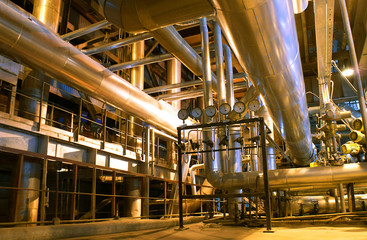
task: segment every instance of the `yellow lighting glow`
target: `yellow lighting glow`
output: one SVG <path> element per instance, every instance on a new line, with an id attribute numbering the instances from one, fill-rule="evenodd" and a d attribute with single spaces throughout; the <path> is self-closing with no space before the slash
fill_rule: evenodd
<path id="1" fill-rule="evenodd" d="M 342 71 L 343 76 L 348 77 L 348 76 L 352 76 L 354 74 L 354 70 L 352 69 L 346 69 Z"/>

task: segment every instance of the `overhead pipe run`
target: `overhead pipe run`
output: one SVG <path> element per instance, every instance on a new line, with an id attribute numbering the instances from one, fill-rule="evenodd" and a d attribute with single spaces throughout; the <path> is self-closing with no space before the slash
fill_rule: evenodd
<path id="1" fill-rule="evenodd" d="M 102 20 L 102 21 L 92 24 L 88 26 L 74 31 L 60 36 L 60 38 L 66 41 L 70 41 L 71 40 L 79 37 L 90 33 L 101 29 L 106 28 L 112 25 L 111 23 L 110 23 L 106 20 Z"/>
<path id="2" fill-rule="evenodd" d="M 68 85 L 85 92 L 99 99 L 102 99 L 113 105 L 121 108 L 128 112 L 140 117 L 149 123 L 154 125 L 172 134 L 177 134 L 176 129 L 181 123 L 177 117 L 177 110 L 168 104 L 162 101 L 157 101 L 99 64 L 68 43 L 62 40 L 55 34 L 49 31 L 44 25 L 36 23 L 29 19 L 26 15 L 22 15 L 2 2 L 0 4 L 0 32 L 2 33 L 0 37 L 0 51 L 5 54 L 21 62 L 41 71 L 45 72 Z"/>
<path id="3" fill-rule="evenodd" d="M 139 33 L 158 29 L 169 26 L 176 23 L 181 23 L 207 16 L 214 15 L 214 9 L 208 1 L 198 0 L 175 1 L 169 0 L 152 1 L 146 0 L 99 0 L 100 4 L 102 7 L 104 14 L 109 20 L 117 26 L 124 29 L 130 33 Z"/>

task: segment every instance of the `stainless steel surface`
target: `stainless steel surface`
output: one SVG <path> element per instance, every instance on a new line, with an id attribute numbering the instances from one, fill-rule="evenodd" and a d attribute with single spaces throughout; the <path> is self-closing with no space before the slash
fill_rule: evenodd
<path id="1" fill-rule="evenodd" d="M 156 99 L 160 99 L 168 101 L 181 100 L 193 98 L 200 97 L 204 95 L 204 91 L 201 87 L 200 89 L 186 90 L 181 92 L 175 93 L 171 93 L 159 95 Z M 247 87 L 247 83 L 245 82 L 236 82 L 234 85 L 234 90 L 236 90 L 243 89 Z M 231 112 L 230 116 L 232 114 Z"/>
<path id="2" fill-rule="evenodd" d="M 56 33 L 58 30 L 59 20 L 61 5 L 61 0 L 35 0 L 33 6 L 33 14 L 35 18 L 36 18 L 47 26 L 51 31 Z"/>
<path id="3" fill-rule="evenodd" d="M 15 222 L 36 222 L 38 217 L 39 193 L 38 191 L 26 190 L 20 190 L 19 193 L 19 202 L 16 208 L 15 218 Z M 30 161 L 25 160 L 23 164 L 23 168 L 21 172 L 21 183 L 20 187 L 26 189 L 40 189 L 41 168 L 41 164 Z"/>
<path id="4" fill-rule="evenodd" d="M 145 93 L 150 94 L 160 92 L 162 92 L 174 89 L 181 88 L 197 86 L 203 85 L 203 81 L 199 80 L 194 80 L 196 81 L 181 82 L 181 83 L 166 85 L 156 87 L 145 89 L 144 90 Z"/>
<path id="5" fill-rule="evenodd" d="M 293 4 L 293 10 L 295 14 L 297 14 L 302 12 L 307 8 L 308 4 L 308 0 L 292 0 Z"/>
<path id="6" fill-rule="evenodd" d="M 170 60 L 175 58 L 172 54 L 168 53 L 160 55 L 154 56 L 153 56 L 136 60 L 128 61 L 130 62 L 125 62 L 113 65 L 108 68 L 110 70 L 114 72 L 117 71 L 121 70 L 126 69 L 137 67 L 144 67 L 144 65 L 146 65 L 164 61 Z"/>
<path id="7" fill-rule="evenodd" d="M 143 90 L 144 88 L 144 80 L 145 82 L 144 73 L 144 68 L 143 64 L 138 66 L 134 67 L 131 69 L 130 76 L 130 83 L 134 86 L 138 88 L 139 90 Z M 129 145 L 136 146 L 137 146 L 137 139 L 132 137 L 135 136 L 142 136 L 142 131 L 140 127 L 136 127 L 136 123 L 139 122 L 134 116 L 129 116 L 130 123 L 129 125 L 129 129 L 130 141 Z M 144 55 L 145 45 L 144 41 L 140 41 L 133 44 L 132 43 L 131 52 L 131 57 L 132 61 L 139 61 L 142 59 L 144 59 Z"/>
<path id="8" fill-rule="evenodd" d="M 223 45 L 224 53 L 225 65 L 226 87 L 226 100 L 229 105 L 230 103 L 230 105 L 233 110 L 233 106 L 235 102 L 234 98 L 233 79 L 233 71 L 232 60 L 231 51 L 228 45 Z"/>
<path id="9" fill-rule="evenodd" d="M 218 0 L 211 0 L 217 11 L 217 16 L 223 32 L 239 62 L 263 98 L 271 116 L 287 144 L 295 164 L 302 166 L 308 165 L 313 159 L 312 143 L 305 95 L 305 91 L 295 24 L 291 1 L 257 0 L 236 0 L 232 1 Z"/>
<path id="10" fill-rule="evenodd" d="M 141 182 L 142 180 L 138 178 L 127 178 L 126 181 L 126 188 L 127 194 L 129 197 L 125 199 L 126 212 L 126 216 L 135 218 L 136 217 L 140 217 L 142 212 L 141 193 L 141 187 L 142 189 Z"/>
<path id="11" fill-rule="evenodd" d="M 299 168 L 270 170 L 269 173 L 269 184 L 272 189 L 280 188 L 285 189 L 294 187 L 311 186 L 315 187 L 318 186 L 322 187 L 331 184 L 358 182 L 365 182 L 367 175 L 367 164 L 363 163 L 359 164 L 346 164 L 342 166 L 333 166 L 308 168 Z M 229 190 L 230 189 L 257 189 L 259 190 L 263 189 L 263 184 L 262 173 L 256 172 L 246 172 L 220 175 L 218 171 L 212 171 L 207 176 L 210 183 L 216 188 Z"/>
<path id="12" fill-rule="evenodd" d="M 179 84 L 181 83 L 181 64 L 177 59 L 173 59 L 167 62 L 167 83 L 168 85 Z M 179 99 L 178 101 L 174 101 L 171 103 L 173 107 L 174 107 L 177 109 L 181 109 L 181 105 Z M 175 93 L 180 92 L 180 89 L 174 89 L 169 92 L 171 93 Z"/>
<path id="13" fill-rule="evenodd" d="M 221 104 L 226 102 L 226 98 L 225 77 L 224 68 L 223 49 L 223 45 L 222 41 L 221 30 L 219 24 L 216 22 L 214 22 L 214 27 L 213 31 L 214 37 L 216 65 L 217 86 L 217 100 L 218 108 Z M 223 115 L 220 116 L 223 117 Z"/>
<path id="14" fill-rule="evenodd" d="M 150 31 L 164 27 L 177 23 L 185 22 L 214 14 L 214 10 L 209 2 L 205 0 L 188 0 L 182 1 L 162 0 L 158 1 L 152 0 L 99 0 L 100 4 L 103 8 L 104 14 L 109 21 L 131 33 L 142 33 L 140 32 Z"/>
<path id="15" fill-rule="evenodd" d="M 183 38 L 177 31 L 173 26 L 159 29 L 150 32 L 155 39 L 169 52 L 177 58 L 183 64 L 191 71 L 197 76 L 199 77 L 203 76 L 203 66 L 202 59 L 196 52 Z M 213 90 L 216 91 L 217 86 L 216 85 L 216 79 L 212 73 Z"/>
<path id="16" fill-rule="evenodd" d="M 4 54 L 12 57 L 34 68 L 45 72 L 49 74 L 53 77 L 75 88 L 83 91 L 99 99 L 103 99 L 113 105 L 120 107 L 126 111 L 142 118 L 148 122 L 161 128 L 173 134 L 176 134 L 176 128 L 181 124 L 177 117 L 177 111 L 168 104 L 164 102 L 155 100 L 132 85 L 125 80 L 112 73 L 71 45 L 61 40 L 58 36 L 51 32 L 44 26 L 31 21 L 25 16 L 23 16 L 3 3 L 0 3 L 0 32 L 2 32 L 0 39 L 0 51 Z"/>
<path id="17" fill-rule="evenodd" d="M 209 107 L 207 106 L 213 105 L 213 100 L 212 87 L 213 85 L 211 73 L 210 59 L 209 42 L 209 37 L 207 25 L 206 18 L 201 18 L 200 21 L 201 40 L 202 54 L 203 58 L 201 64 L 202 64 L 202 68 L 204 95 L 204 108 Z"/>
<path id="18" fill-rule="evenodd" d="M 330 88 L 331 70 L 332 50 L 333 40 L 334 6 L 334 0 L 315 0 L 314 3 L 315 15 L 314 13 L 315 21 L 315 32 L 316 36 L 317 56 L 318 75 L 319 87 L 319 92 L 321 111 L 322 115 L 325 111 L 325 105 L 329 103 L 331 98 L 329 88 Z"/>
<path id="19" fill-rule="evenodd" d="M 96 47 L 84 50 L 82 50 L 83 53 L 87 55 L 91 55 L 111 50 L 117 48 L 132 44 L 136 42 L 145 40 L 153 38 L 152 37 L 150 33 L 144 33 L 142 34 L 141 34 L 125 38 L 109 43 Z"/>
<path id="20" fill-rule="evenodd" d="M 361 112 L 363 123 L 365 136 L 367 136 L 367 118 L 366 101 L 364 97 L 361 76 L 359 69 L 353 38 L 352 31 L 350 26 L 347 8 L 344 0 L 339 0 L 340 9 L 342 14 L 343 19 L 344 29 L 347 34 L 347 39 L 348 41 L 350 58 L 352 63 L 355 76 L 355 79 L 357 87 L 358 95 L 359 107 Z"/>
<path id="21" fill-rule="evenodd" d="M 343 186 L 344 185 L 340 183 L 339 185 L 338 183 L 338 189 L 340 202 L 341 208 L 341 212 L 344 213 L 346 212 L 345 197 Z"/>
<path id="22" fill-rule="evenodd" d="M 263 105 L 257 112 L 257 114 L 259 117 L 263 117 L 266 124 L 271 132 L 267 135 L 269 136 L 273 139 L 274 139 L 274 135 L 273 122 L 266 107 L 266 106 Z M 276 161 L 275 150 L 269 142 L 266 143 L 266 147 L 268 166 L 268 170 L 275 170 L 276 168 Z M 262 168 L 259 169 L 262 170 Z"/>
<path id="23" fill-rule="evenodd" d="M 106 28 L 112 25 L 111 23 L 110 23 L 106 20 L 102 20 L 102 21 L 92 24 L 88 26 L 60 36 L 60 38 L 66 41 L 70 41 L 71 40 L 79 37 L 90 33 L 96 31 L 100 29 Z"/>

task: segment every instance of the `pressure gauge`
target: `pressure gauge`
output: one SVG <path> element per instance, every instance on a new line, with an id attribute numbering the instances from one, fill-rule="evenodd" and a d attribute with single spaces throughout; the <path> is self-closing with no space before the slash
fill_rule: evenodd
<path id="1" fill-rule="evenodd" d="M 235 103 L 233 108 L 236 113 L 241 114 L 245 111 L 246 107 L 244 103 L 240 101 L 239 101 Z"/>
<path id="2" fill-rule="evenodd" d="M 182 120 L 186 120 L 189 116 L 189 111 L 186 109 L 182 109 L 180 110 L 179 110 L 178 114 L 178 118 Z"/>
<path id="3" fill-rule="evenodd" d="M 213 117 L 215 116 L 217 111 L 216 107 L 211 105 L 212 106 L 209 106 L 205 108 L 205 114 L 209 117 Z"/>
<path id="4" fill-rule="evenodd" d="M 222 103 L 219 108 L 219 112 L 224 115 L 226 115 L 230 113 L 231 109 L 231 108 L 230 104 L 226 103 Z"/>
<path id="5" fill-rule="evenodd" d="M 260 107 L 260 102 L 256 99 L 253 100 L 248 103 L 248 109 L 251 111 L 257 111 Z"/>
<path id="6" fill-rule="evenodd" d="M 194 108 L 191 112 L 191 116 L 196 119 L 200 119 L 202 115 L 202 111 L 201 109 L 197 107 L 198 108 Z"/>

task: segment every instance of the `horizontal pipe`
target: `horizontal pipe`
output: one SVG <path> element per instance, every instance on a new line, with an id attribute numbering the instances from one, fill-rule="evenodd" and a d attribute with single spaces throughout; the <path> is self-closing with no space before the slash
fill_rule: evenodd
<path id="1" fill-rule="evenodd" d="M 173 93 L 163 94 L 158 96 L 157 99 L 161 99 L 167 101 L 181 100 L 195 98 L 204 96 L 204 92 L 202 88 L 201 89 L 197 89 L 182 91 L 183 92 Z M 237 82 L 235 83 L 234 84 L 234 90 L 236 90 L 243 89 L 247 87 L 247 82 Z"/>
<path id="2" fill-rule="evenodd" d="M 83 53 L 87 55 L 91 55 L 107 51 L 117 48 L 132 44 L 137 42 L 140 41 L 151 39 L 152 37 L 150 33 L 145 33 L 141 34 L 125 38 L 109 43 L 102 45 L 98 47 L 90 48 L 91 49 L 82 50 Z"/>
<path id="3" fill-rule="evenodd" d="M 25 15 L 20 14 L 0 1 L 0 32 L 2 33 L 0 37 L 0 52 L 17 60 L 33 68 L 44 72 L 64 83 L 104 101 L 125 111 L 139 117 L 152 124 L 172 134 L 176 134 L 176 127 L 182 124 L 177 117 L 177 111 L 168 104 L 162 101 L 158 101 L 138 89 L 125 80 L 118 76 L 87 56 L 70 44 L 62 40 L 55 34 L 51 32 L 43 24 L 39 24 L 31 20 Z"/>
<path id="4" fill-rule="evenodd" d="M 60 38 L 66 41 L 70 41 L 71 40 L 79 37 L 104 28 L 111 26 L 112 24 L 110 23 L 106 20 L 102 20 L 102 21 L 92 24 L 88 26 L 74 31 L 60 36 Z"/>
<path id="5" fill-rule="evenodd" d="M 101 6 L 105 15 L 109 21 L 131 33 L 138 33 L 155 30 L 160 28 L 169 26 L 177 23 L 181 23 L 207 16 L 214 15 L 215 12 L 209 1 L 203 0 L 187 0 L 183 1 L 161 0 L 157 1 L 145 0 L 137 0 L 133 1 L 129 0 L 99 0 Z"/>
<path id="6" fill-rule="evenodd" d="M 175 58 L 172 54 L 168 53 L 166 54 L 165 54 L 154 56 L 136 60 L 131 61 L 113 65 L 108 68 L 109 70 L 114 72 L 117 71 L 125 69 L 133 68 L 134 67 L 147 65 L 159 62 L 170 60 Z"/>
<path id="7" fill-rule="evenodd" d="M 342 183 L 359 182 L 365 182 L 367 177 L 367 163 L 361 163 L 359 164 L 346 164 L 342 166 L 334 166 L 298 168 L 287 169 L 271 170 L 268 172 L 269 180 L 269 186 L 273 189 L 279 188 L 280 189 L 307 186 L 318 186 L 322 187 L 326 185 Z M 252 189 L 263 190 L 263 174 L 260 172 L 246 172 L 227 174 L 220 173 L 215 171 L 206 176 L 215 188 L 230 190 L 228 189 Z"/>

